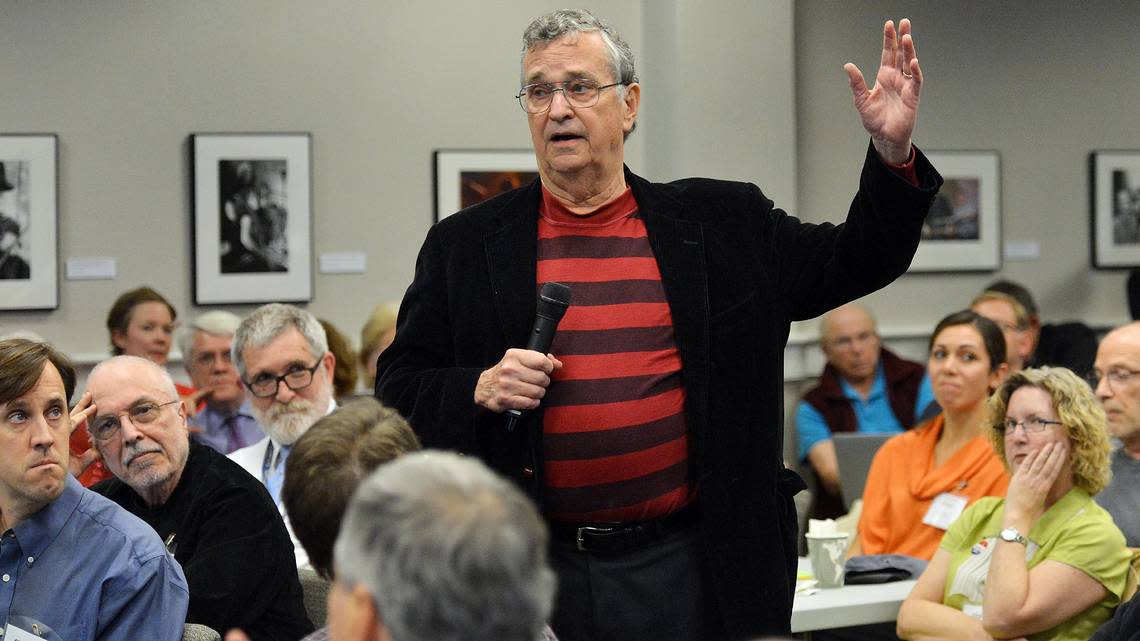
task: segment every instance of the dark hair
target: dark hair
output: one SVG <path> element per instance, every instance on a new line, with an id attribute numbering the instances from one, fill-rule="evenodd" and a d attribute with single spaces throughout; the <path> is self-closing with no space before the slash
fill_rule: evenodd
<path id="1" fill-rule="evenodd" d="M 420 443 L 408 423 L 394 410 L 384 406 L 372 398 L 362 398 L 348 403 L 317 422 L 296 441 L 287 459 L 281 496 L 294 532 L 306 551 L 315 570 L 323 577 L 331 579 L 333 549 L 348 502 L 357 486 L 375 468 L 405 453 L 421 449 Z"/>
<path id="2" fill-rule="evenodd" d="M 1039 316 L 1039 311 L 1031 294 L 1028 289 L 1018 283 L 1006 280 L 998 280 L 987 286 L 984 291 L 990 291 L 1002 293 L 1014 299 L 1024 308 L 1027 315 L 1031 317 L 1031 320 L 1036 320 Z"/>
<path id="3" fill-rule="evenodd" d="M 973 326 L 978 332 L 981 337 L 990 362 L 990 372 L 996 371 L 1002 364 L 1007 362 L 1006 347 L 1004 335 L 996 323 L 970 310 L 966 309 L 948 315 L 939 322 L 931 335 L 928 346 L 928 352 L 932 349 L 936 338 L 946 329 L 953 326 L 968 325 Z"/>
<path id="4" fill-rule="evenodd" d="M 68 358 L 46 343 L 17 338 L 0 341 L 0 403 L 8 403 L 22 396 L 34 387 L 42 375 L 45 363 L 50 363 L 55 367 L 63 382 L 66 398 L 69 402 L 76 386 L 76 374 L 73 366 Z"/>
<path id="5" fill-rule="evenodd" d="M 143 286 L 123 293 L 116 299 L 108 313 L 106 321 L 106 326 L 111 336 L 111 351 L 113 355 L 121 355 L 125 352 L 115 344 L 113 338 L 116 331 L 125 334 L 128 329 L 132 311 L 137 305 L 147 302 L 158 302 L 163 304 L 168 308 L 172 320 L 176 320 L 177 314 L 174 308 L 163 296 L 153 289 L 147 286 Z"/>
<path id="6" fill-rule="evenodd" d="M 353 395 L 356 389 L 358 375 L 356 365 L 357 357 L 346 336 L 327 320 L 317 319 L 325 330 L 328 348 L 335 356 L 335 365 L 333 376 L 334 395 L 338 398 L 345 398 Z"/>

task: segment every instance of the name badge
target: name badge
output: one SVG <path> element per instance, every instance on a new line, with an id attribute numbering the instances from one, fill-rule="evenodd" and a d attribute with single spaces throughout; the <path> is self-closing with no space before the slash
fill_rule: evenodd
<path id="1" fill-rule="evenodd" d="M 960 515 L 968 503 L 968 498 L 960 495 L 943 492 L 934 499 L 923 518 L 923 523 L 945 531 Z"/>
<path id="2" fill-rule="evenodd" d="M 34 629 L 39 626 L 33 625 L 33 633 L 9 623 L 4 628 L 3 637 L 4 641 L 43 641 L 43 639 L 39 634 L 39 630 Z"/>

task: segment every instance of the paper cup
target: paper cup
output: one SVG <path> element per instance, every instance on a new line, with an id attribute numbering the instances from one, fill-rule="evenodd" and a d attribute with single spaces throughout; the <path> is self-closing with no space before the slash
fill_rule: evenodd
<path id="1" fill-rule="evenodd" d="M 808 533 L 806 537 L 808 548 L 808 554 L 814 577 L 821 588 L 833 588 L 844 585 L 845 563 L 845 558 L 848 547 L 849 534 L 833 534 L 821 535 Z"/>

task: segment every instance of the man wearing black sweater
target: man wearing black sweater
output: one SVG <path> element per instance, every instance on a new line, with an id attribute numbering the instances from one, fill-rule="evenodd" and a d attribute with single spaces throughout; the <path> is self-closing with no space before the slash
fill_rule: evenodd
<path id="1" fill-rule="evenodd" d="M 223 633 L 232 627 L 242 627 L 254 641 L 296 640 L 314 629 L 306 615 L 290 539 L 277 509 L 264 486 L 235 463 L 207 447 L 189 442 L 185 409 L 168 374 L 148 360 L 123 355 L 98 364 L 87 381 L 97 411 L 88 424 L 92 440 L 114 477 L 92 488 L 152 525 L 183 569 L 191 591 L 187 622 L 203 624 Z"/>

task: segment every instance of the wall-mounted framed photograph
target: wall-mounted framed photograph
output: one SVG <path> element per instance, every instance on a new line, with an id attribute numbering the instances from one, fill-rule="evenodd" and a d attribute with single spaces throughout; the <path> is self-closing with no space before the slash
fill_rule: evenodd
<path id="1" fill-rule="evenodd" d="M 190 136 L 193 232 L 192 246 L 194 303 L 200 305 L 311 301 L 313 288 L 312 247 L 311 136 L 307 133 L 198 133 Z"/>
<path id="2" fill-rule="evenodd" d="M 1091 255 L 1093 267 L 1100 269 L 1130 268 L 1140 266 L 1140 151 L 1118 150 L 1092 151 L 1089 155 L 1091 243 Z"/>
<path id="3" fill-rule="evenodd" d="M 523 150 L 437 150 L 433 152 L 434 203 L 435 221 L 439 220 L 462 209 L 486 200 L 494 196 L 530 184 L 538 175 L 534 150 Z"/>
<path id="4" fill-rule="evenodd" d="M 0 310 L 49 310 L 58 308 L 58 180 L 57 169 L 58 147 L 56 134 L 1 134 L 0 139 Z"/>
<path id="5" fill-rule="evenodd" d="M 925 154 L 946 181 L 936 196 L 924 222 L 921 241 L 908 273 L 925 272 L 950 272 L 995 271 L 1001 267 L 1001 206 L 1000 161 L 997 151 L 971 150 L 967 151 L 929 151 Z"/>

